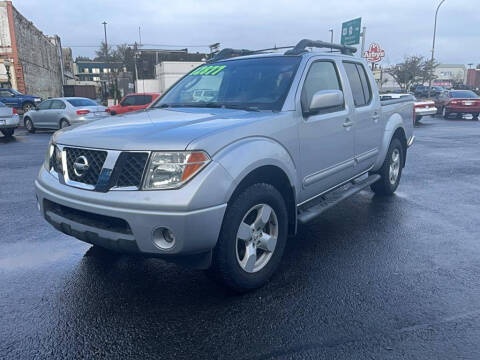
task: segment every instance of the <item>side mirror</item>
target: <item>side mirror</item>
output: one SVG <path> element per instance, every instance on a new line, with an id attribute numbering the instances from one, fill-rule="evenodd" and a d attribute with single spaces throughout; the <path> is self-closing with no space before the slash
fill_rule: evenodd
<path id="1" fill-rule="evenodd" d="M 342 91 L 338 90 L 322 90 L 315 93 L 314 94 L 311 100 L 308 111 L 309 113 L 313 113 L 320 110 L 330 108 L 338 107 L 343 106 L 344 102 L 344 96 Z"/>

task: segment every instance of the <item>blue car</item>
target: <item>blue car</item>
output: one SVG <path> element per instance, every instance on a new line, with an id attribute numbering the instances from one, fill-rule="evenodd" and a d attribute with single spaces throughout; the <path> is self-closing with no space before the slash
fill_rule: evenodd
<path id="1" fill-rule="evenodd" d="M 0 101 L 6 105 L 23 111 L 24 113 L 35 108 L 37 104 L 38 104 L 42 101 L 41 97 L 29 95 L 25 95 L 13 89 L 9 88 L 0 88 Z"/>

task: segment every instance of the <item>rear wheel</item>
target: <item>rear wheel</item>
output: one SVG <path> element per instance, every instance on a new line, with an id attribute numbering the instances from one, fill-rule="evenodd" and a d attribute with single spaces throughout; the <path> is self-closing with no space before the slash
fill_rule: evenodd
<path id="1" fill-rule="evenodd" d="M 0 130 L 5 137 L 12 137 L 14 133 L 14 129 L 12 128 L 8 128 L 10 129 L 4 129 Z"/>
<path id="2" fill-rule="evenodd" d="M 450 114 L 446 109 L 444 106 L 442 109 L 442 116 L 444 119 L 448 119 L 448 118 Z"/>
<path id="3" fill-rule="evenodd" d="M 60 122 L 59 127 L 60 125 L 60 129 L 66 128 L 66 127 L 70 126 L 70 124 L 68 120 L 64 119 L 63 118 Z"/>
<path id="4" fill-rule="evenodd" d="M 287 239 L 288 223 L 287 209 L 282 195 L 271 184 L 259 183 L 249 187 L 234 199 L 227 209 L 219 238 L 213 253 L 212 266 L 207 272 L 213 279 L 225 286 L 237 292 L 245 292 L 259 287 L 265 284 L 273 274 L 279 265 Z"/>
<path id="5" fill-rule="evenodd" d="M 403 165 L 404 149 L 402 143 L 398 138 L 394 138 L 391 142 L 384 162 L 378 173 L 382 178 L 370 186 L 371 188 L 376 194 L 387 196 L 392 195 L 396 190 L 399 184 L 402 172 Z"/>
<path id="6" fill-rule="evenodd" d="M 24 124 L 29 133 L 35 133 L 35 128 L 32 120 L 28 117 L 27 116 L 24 120 Z"/>

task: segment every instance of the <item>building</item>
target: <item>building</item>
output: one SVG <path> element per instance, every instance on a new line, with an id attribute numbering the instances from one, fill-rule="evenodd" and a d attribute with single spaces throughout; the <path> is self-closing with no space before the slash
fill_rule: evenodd
<path id="1" fill-rule="evenodd" d="M 82 81 L 92 81 L 99 82 L 107 79 L 112 71 L 118 72 L 122 68 L 122 64 L 119 62 L 107 62 L 103 61 L 81 60 L 77 60 L 74 64 L 74 73 L 77 80 Z"/>
<path id="2" fill-rule="evenodd" d="M 467 74 L 467 76 L 466 85 L 471 88 L 476 90 L 480 90 L 480 69 L 468 69 Z"/>
<path id="3" fill-rule="evenodd" d="M 389 74 L 384 69 L 380 67 L 376 67 L 373 71 L 373 74 L 378 87 L 380 92 L 400 91 L 401 89 L 400 87 L 393 77 Z"/>
<path id="4" fill-rule="evenodd" d="M 0 1 L 0 81 L 3 86 L 9 86 L 23 93 L 44 97 L 60 97 L 63 93 L 63 64 L 61 42 L 58 36 L 47 37 L 28 20 L 13 6 L 11 1 Z"/>
<path id="5" fill-rule="evenodd" d="M 435 70 L 435 74 L 436 78 L 433 82 L 433 85 L 441 86 L 446 87 L 452 87 L 456 85 L 465 84 L 467 71 L 466 66 L 462 64 L 439 64 Z"/>

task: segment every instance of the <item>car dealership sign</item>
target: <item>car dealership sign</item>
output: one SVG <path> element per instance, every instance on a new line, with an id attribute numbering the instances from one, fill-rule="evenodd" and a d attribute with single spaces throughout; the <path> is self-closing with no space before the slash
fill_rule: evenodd
<path id="1" fill-rule="evenodd" d="M 372 43 L 367 51 L 365 51 L 363 55 L 366 60 L 371 63 L 375 63 L 381 61 L 385 55 L 385 50 L 381 49 L 380 45 L 376 43 Z"/>

